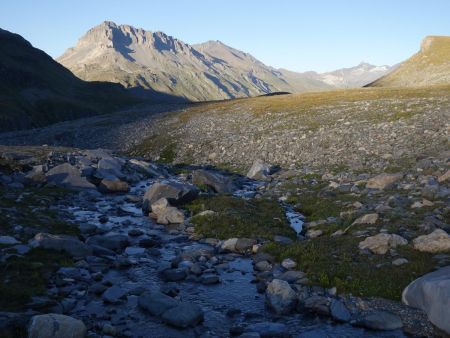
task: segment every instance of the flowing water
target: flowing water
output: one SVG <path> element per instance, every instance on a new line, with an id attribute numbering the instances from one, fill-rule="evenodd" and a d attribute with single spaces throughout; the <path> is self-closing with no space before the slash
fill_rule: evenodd
<path id="1" fill-rule="evenodd" d="M 264 307 L 264 295 L 257 292 L 255 288 L 252 262 L 250 258 L 233 254 L 216 254 L 223 263 L 216 266 L 221 282 L 214 285 L 204 285 L 200 283 L 185 281 L 173 283 L 164 283 L 159 276 L 159 272 L 170 264 L 171 260 L 181 252 L 196 250 L 211 249 L 208 245 L 192 241 L 182 233 L 170 228 L 157 225 L 152 219 L 143 216 L 142 211 L 133 204 L 126 202 L 124 196 L 112 195 L 103 195 L 98 197 L 94 204 L 86 204 L 69 209 L 79 223 L 87 222 L 94 224 L 107 234 L 127 234 L 130 229 L 142 229 L 143 235 L 136 238 L 130 237 L 130 246 L 125 251 L 132 265 L 126 268 L 109 268 L 103 279 L 129 292 L 126 300 L 119 304 L 105 304 L 100 297 L 96 297 L 80 291 L 76 305 L 69 313 L 101 327 L 103 323 L 110 323 L 125 336 L 136 337 L 228 337 L 230 328 L 240 325 L 244 326 L 260 322 L 275 322 L 285 324 L 293 337 L 313 338 L 330 337 L 403 337 L 402 333 L 397 331 L 388 333 L 372 332 L 346 324 L 336 325 L 326 319 L 320 319 L 314 316 L 298 314 L 276 318 Z M 179 290 L 178 296 L 181 300 L 193 302 L 201 306 L 205 314 L 204 323 L 196 328 L 178 330 L 165 325 L 157 318 L 143 312 L 137 305 L 138 296 L 136 290 L 143 289 L 158 290 L 162 287 L 171 287 Z M 163 244 L 158 252 L 144 250 L 138 246 L 138 240 L 157 236 Z M 301 232 L 302 217 L 293 211 L 289 206 L 285 205 L 288 218 L 296 231 Z M 142 195 L 152 181 L 138 183 L 132 189 L 131 194 Z M 251 197 L 259 186 L 255 185 L 246 187 L 235 195 L 244 197 Z M 98 220 L 100 215 L 108 215 L 108 222 L 102 225 Z M 97 262 L 90 262 L 91 266 Z M 116 259 L 111 257 L 112 262 Z"/>

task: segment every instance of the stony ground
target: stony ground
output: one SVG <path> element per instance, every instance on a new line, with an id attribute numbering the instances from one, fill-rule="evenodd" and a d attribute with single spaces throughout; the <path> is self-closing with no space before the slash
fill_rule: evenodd
<path id="1" fill-rule="evenodd" d="M 23 147 L 0 146 L 1 189 L 2 255 L 2 310 L 20 312 L 20 316 L 2 313 L 2 325 L 24 332 L 24 323 L 35 313 L 57 312 L 81 319 L 90 335 L 146 336 L 141 332 L 133 331 L 133 327 L 145 327 L 156 335 L 166 332 L 190 336 L 220 336 L 245 334 L 255 337 L 273 329 L 281 335 L 307 337 L 321 334 L 338 337 L 367 336 L 371 331 L 353 331 L 359 326 L 373 329 L 376 324 L 397 329 L 402 323 L 404 333 L 416 336 L 440 336 L 422 311 L 405 306 L 400 302 L 402 292 L 409 283 L 423 275 L 450 265 L 448 124 L 450 108 L 447 86 L 424 89 L 361 90 L 258 98 L 187 106 L 161 106 L 154 109 L 63 123 L 43 129 L 0 135 L 0 144 L 27 144 Z M 196 184 L 201 192 L 199 197 L 176 208 L 158 205 L 152 206 L 154 221 L 130 211 L 140 207 L 145 186 L 140 188 L 138 182 L 154 183 L 159 176 Z M 87 244 L 97 235 L 122 235 L 127 244 L 108 252 L 98 248 L 91 261 L 40 247 L 29 249 L 29 242 L 40 232 L 72 236 Z M 202 309 L 191 315 L 190 329 L 178 331 L 169 320 L 135 306 L 150 290 L 158 290 L 179 302 L 191 302 Z M 197 295 L 205 293 L 216 299 L 230 297 L 221 288 L 234 283 L 252 286 L 243 291 L 251 301 L 247 310 L 212 303 Z M 61 169 L 81 187 L 101 191 L 94 194 L 74 193 L 61 186 Z M 199 244 L 207 246 L 208 254 L 180 259 L 180 247 Z M 286 212 L 300 212 L 306 219 L 298 237 L 290 227 Z M 107 151 L 84 152 L 76 149 L 39 146 L 43 144 L 87 148 L 104 147 L 119 151 L 122 157 L 113 156 Z M 253 172 L 257 183 L 236 194 L 247 180 L 243 176 L 256 159 L 261 159 Z M 170 264 L 169 278 L 180 279 L 168 284 L 161 273 Z M 139 264 L 152 282 L 151 286 L 139 282 L 142 275 Z M 113 295 L 121 295 L 116 303 L 105 300 L 111 287 Z M 91 311 L 100 311 L 98 318 L 80 308 L 90 303 Z M 137 157 L 160 162 L 156 164 L 134 160 Z M 195 173 L 198 168 L 206 169 L 209 175 Z M 185 163 L 190 165 L 164 165 L 160 163 Z M 162 227 L 158 223 L 183 223 Z M 225 275 L 237 272 L 229 281 Z M 203 313 L 203 325 L 196 320 Z M 29 270 L 29 279 L 20 279 Z M 89 290 L 90 283 L 98 289 Z"/>
<path id="2" fill-rule="evenodd" d="M 423 161 L 404 175 L 391 175 L 388 184 L 379 189 L 387 181 L 374 175 L 342 173 L 338 174 L 280 170 L 272 174 L 259 173 L 262 180 L 243 189 L 249 181 L 239 175 L 223 176 L 210 168 L 199 172 L 209 172 L 211 176 L 201 176 L 196 167 L 168 167 L 111 156 L 110 152 L 47 147 L 1 147 L 2 197 L 0 202 L 2 222 L 1 234 L 2 297 L 0 314 L 2 335 L 15 337 L 25 334 L 27 322 L 32 318 L 31 332 L 44 331 L 46 320 L 74 330 L 86 330 L 91 338 L 103 335 L 130 337 L 187 336 L 212 337 L 234 335 L 264 336 L 270 333 L 281 336 L 306 337 L 323 334 L 333 337 L 384 336 L 401 336 L 400 326 L 408 334 L 419 337 L 437 335 L 422 311 L 407 307 L 398 302 L 402 290 L 408 283 L 425 273 L 448 264 L 450 256 L 443 252 L 426 253 L 416 246 L 415 238 L 438 229 L 448 230 L 448 208 L 447 163 L 435 159 Z M 202 193 L 180 209 L 170 207 L 160 214 L 155 203 L 151 205 L 157 221 L 142 216 L 142 194 L 151 186 L 168 179 L 179 184 L 196 181 Z M 283 211 L 283 205 L 291 205 L 306 216 L 307 221 L 299 238 L 294 234 Z M 374 246 L 361 247 L 361 242 L 380 233 L 396 234 L 407 242 L 396 247 L 390 242 L 376 242 Z M 162 314 L 151 307 L 154 302 L 170 303 L 174 309 Z M 47 313 L 63 314 L 76 321 L 63 324 L 67 317 L 35 317 Z M 398 331 L 367 331 L 357 327 L 391 329 Z M 221 189 L 235 191 L 235 195 L 213 193 Z M 172 217 L 179 217 L 182 209 L 180 224 L 170 225 Z M 82 193 L 69 189 L 70 185 L 84 187 Z M 437 244 L 431 240 L 424 250 Z M 247 306 L 236 308 L 238 300 Z"/>

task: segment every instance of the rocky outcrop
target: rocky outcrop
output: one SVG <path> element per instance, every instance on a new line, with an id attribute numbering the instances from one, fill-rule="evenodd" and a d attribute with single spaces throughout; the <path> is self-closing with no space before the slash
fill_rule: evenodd
<path id="1" fill-rule="evenodd" d="M 450 251 L 450 235 L 445 231 L 441 229 L 437 229 L 431 233 L 427 235 L 423 235 L 419 236 L 413 240 L 413 245 L 415 249 L 424 252 L 434 253 Z"/>
<path id="2" fill-rule="evenodd" d="M 192 174 L 192 183 L 198 185 L 205 185 L 212 188 L 215 192 L 220 193 L 233 193 L 237 188 L 232 179 L 228 177 L 215 172 L 210 171 L 201 169 L 195 170 Z"/>
<path id="3" fill-rule="evenodd" d="M 193 200 L 197 197 L 198 193 L 198 189 L 193 185 L 174 182 L 156 182 L 147 190 L 144 196 L 142 210 L 143 208 L 144 213 L 148 213 L 151 209 L 151 205 L 160 199 L 163 198 L 167 199 L 170 204 L 176 206 L 189 202 Z"/>
<path id="4" fill-rule="evenodd" d="M 83 322 L 72 317 L 59 314 L 46 314 L 42 315 L 37 315 L 32 317 L 28 332 L 28 338 L 83 338 L 86 336 L 87 330 Z"/>
<path id="5" fill-rule="evenodd" d="M 407 245 L 408 241 L 399 235 L 393 234 L 380 233 L 380 234 L 373 236 L 368 237 L 363 241 L 359 243 L 359 249 L 363 250 L 367 249 L 376 254 L 385 254 L 391 248 L 395 248 L 398 246 Z"/>
<path id="6" fill-rule="evenodd" d="M 404 289 L 402 296 L 402 301 L 406 304 L 413 307 L 419 308 L 426 312 L 430 321 L 439 328 L 449 334 L 450 334 L 450 302 L 450 266 L 448 266 L 427 274 L 415 280 Z"/>

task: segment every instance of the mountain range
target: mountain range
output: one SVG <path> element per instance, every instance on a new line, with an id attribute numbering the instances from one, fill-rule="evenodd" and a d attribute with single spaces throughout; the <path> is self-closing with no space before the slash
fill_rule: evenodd
<path id="1" fill-rule="evenodd" d="M 174 102 L 218 100 L 262 95 L 279 92 L 327 91 L 339 88 L 349 88 L 366 86 L 379 87 L 411 87 L 450 83 L 450 36 L 428 36 L 423 41 L 420 51 L 404 62 L 393 67 L 385 66 L 374 66 L 367 63 L 326 73 L 309 72 L 299 73 L 283 69 L 277 69 L 266 65 L 251 55 L 228 46 L 219 41 L 210 41 L 200 44 L 190 45 L 161 32 L 149 32 L 126 25 L 118 25 L 107 21 L 89 30 L 74 47 L 69 49 L 56 61 L 44 52 L 34 47 L 19 35 L 0 29 L 0 127 L 0 131 L 34 128 L 61 121 L 116 111 L 140 103 L 148 104 Z"/>
<path id="2" fill-rule="evenodd" d="M 283 91 L 296 92 L 326 90 L 338 88 L 358 87 L 373 81 L 390 70 L 388 66 L 378 67 L 363 63 L 356 67 L 320 74 L 313 72 L 299 73 L 268 66 L 249 54 L 233 48 L 219 41 L 209 41 L 201 44 L 191 45 L 162 32 L 152 32 L 126 25 L 118 25 L 110 21 L 106 21 L 90 30 L 78 41 L 75 47 L 69 49 L 56 60 L 69 69 L 80 78 L 89 81 L 106 81 L 119 83 L 128 88 L 149 90 L 150 89 L 195 101 L 201 101 L 253 96 Z"/>

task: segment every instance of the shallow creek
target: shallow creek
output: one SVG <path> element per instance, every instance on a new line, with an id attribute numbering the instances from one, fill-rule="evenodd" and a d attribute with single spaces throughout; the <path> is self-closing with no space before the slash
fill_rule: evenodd
<path id="1" fill-rule="evenodd" d="M 75 288 L 76 306 L 67 314 L 74 315 L 99 328 L 96 332 L 101 332 L 102 324 L 109 323 L 119 330 L 120 336 L 137 337 L 228 337 L 230 327 L 245 326 L 260 322 L 276 322 L 285 324 L 293 337 L 403 337 L 402 332 L 373 332 L 347 325 L 336 325 L 326 319 L 319 319 L 314 316 L 299 314 L 275 318 L 264 306 L 264 294 L 259 294 L 252 282 L 254 278 L 251 258 L 232 254 L 215 254 L 222 263 L 212 267 L 216 269 L 221 283 L 210 285 L 187 281 L 166 283 L 160 277 L 159 272 L 170 264 L 171 260 L 181 252 L 206 249 L 208 245 L 189 240 L 182 231 L 158 225 L 148 217 L 144 217 L 141 210 L 135 204 L 126 202 L 125 196 L 115 195 L 103 195 L 98 197 L 94 203 L 85 203 L 69 209 L 76 222 L 94 224 L 106 234 L 127 234 L 130 229 L 139 229 L 144 233 L 140 236 L 134 237 L 129 236 L 130 245 L 122 255 L 109 258 L 110 264 L 104 275 L 103 282 L 108 281 L 110 285 L 118 286 L 127 292 L 125 299 L 117 304 L 107 304 L 99 297 L 84 291 L 86 287 L 81 287 L 82 281 L 72 282 L 81 284 L 79 289 Z M 137 304 L 139 289 L 154 290 L 169 286 L 180 290 L 177 297 L 181 300 L 193 302 L 201 306 L 205 314 L 205 319 L 202 325 L 195 328 L 180 330 L 167 326 L 158 319 L 140 310 Z M 162 245 L 158 250 L 147 250 L 138 246 L 139 241 L 154 236 L 160 238 Z M 287 206 L 287 215 L 297 232 L 301 231 L 302 217 Z M 152 181 L 138 183 L 132 188 L 130 194 L 142 195 Z M 131 266 L 116 268 L 112 265 L 120 256 L 126 257 L 131 262 Z M 246 187 L 236 195 L 250 198 L 257 185 Z M 102 224 L 98 221 L 101 215 L 108 215 L 108 221 Z M 90 268 L 95 267 L 96 261 L 88 262 Z M 102 264 L 98 263 L 101 271 Z"/>

